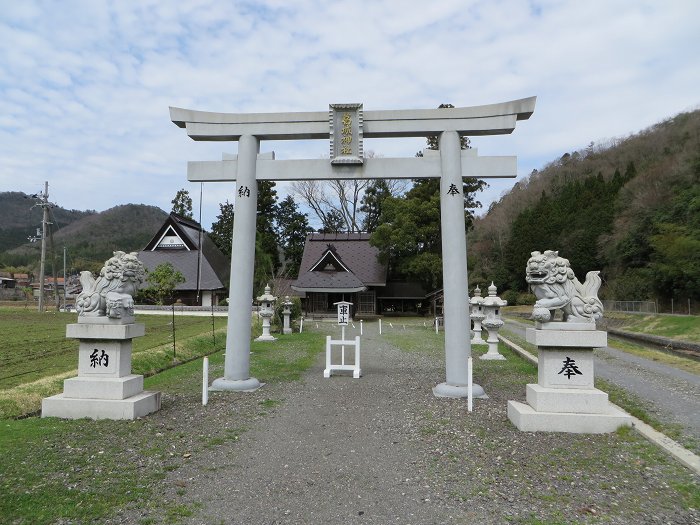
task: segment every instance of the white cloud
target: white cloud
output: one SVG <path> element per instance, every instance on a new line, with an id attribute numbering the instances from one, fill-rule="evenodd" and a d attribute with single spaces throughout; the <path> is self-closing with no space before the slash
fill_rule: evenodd
<path id="1" fill-rule="evenodd" d="M 700 70 L 698 66 L 700 3 L 691 0 L 666 2 L 488 1 L 297 1 L 219 2 L 212 0 L 177 2 L 146 0 L 138 2 L 73 1 L 50 3 L 27 1 L 6 3 L 0 16 L 0 38 L 11 44 L 0 47 L 0 190 L 36 191 L 49 179 L 52 199 L 68 208 L 99 210 L 131 201 L 152 204 L 167 210 L 176 191 L 185 186 L 198 200 L 199 186 L 186 182 L 186 161 L 219 158 L 222 151 L 235 152 L 235 144 L 193 142 L 169 121 L 168 106 L 227 112 L 318 111 L 335 102 L 363 102 L 366 109 L 429 108 L 444 102 L 469 106 L 538 95 L 537 107 L 531 120 L 520 123 L 511 137 L 473 138 L 482 155 L 518 155 L 520 176 L 563 154 L 605 137 L 627 135 L 699 103 Z M 279 158 L 319 157 L 328 153 L 325 141 L 263 143 L 263 151 L 275 150 Z M 421 139 L 369 141 L 368 148 L 386 156 L 410 156 L 423 146 Z M 205 185 L 204 226 L 211 224 L 232 186 Z M 514 181 L 496 183 L 482 199 L 486 204 Z"/>

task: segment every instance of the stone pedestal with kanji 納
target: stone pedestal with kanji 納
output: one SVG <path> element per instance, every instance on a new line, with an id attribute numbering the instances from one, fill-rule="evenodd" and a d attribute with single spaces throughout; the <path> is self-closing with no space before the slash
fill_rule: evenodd
<path id="1" fill-rule="evenodd" d="M 289 297 L 290 296 L 285 296 L 285 300 L 283 304 L 283 334 L 291 334 L 292 330 L 290 322 L 291 312 L 291 307 L 293 304 Z"/>
<path id="2" fill-rule="evenodd" d="M 515 401 L 508 401 L 508 418 L 521 431 L 540 431 L 582 433 L 611 433 L 622 426 L 632 426 L 631 416 L 610 404 L 606 393 L 594 388 L 594 363 L 593 348 L 607 346 L 607 332 L 596 330 L 595 323 L 589 322 L 574 323 L 570 322 L 547 322 L 536 324 L 535 329 L 529 328 L 526 335 L 527 342 L 538 346 L 538 383 L 526 385 L 526 404 Z"/>
<path id="3" fill-rule="evenodd" d="M 498 352 L 498 330 L 502 327 L 504 323 L 500 316 L 500 309 L 507 305 L 507 301 L 501 299 L 497 295 L 497 288 L 492 282 L 488 289 L 489 294 L 482 302 L 482 307 L 484 312 L 485 318 L 482 322 L 482 326 L 487 329 L 488 333 L 487 344 L 488 342 L 488 350 L 486 354 L 479 357 L 483 360 L 505 360 L 505 357 Z"/>
<path id="4" fill-rule="evenodd" d="M 488 343 L 482 339 L 482 328 L 481 324 L 485 317 L 482 305 L 484 299 L 481 295 L 481 289 L 477 286 L 474 290 L 474 294 L 470 301 L 470 319 L 474 322 L 473 335 L 471 342 L 472 345 L 485 345 Z"/>
<path id="5" fill-rule="evenodd" d="M 132 339 L 145 334 L 144 324 L 133 323 L 133 316 L 120 319 L 111 319 L 104 317 L 79 317 L 78 324 L 69 324 L 66 328 L 66 337 L 79 339 L 78 376 L 65 380 L 63 393 L 42 399 L 42 417 L 57 417 L 69 419 L 89 418 L 94 419 L 134 419 L 159 410 L 161 405 L 160 392 L 143 391 L 143 376 L 131 374 Z"/>
<path id="6" fill-rule="evenodd" d="M 82 291 L 75 300 L 79 323 L 66 325 L 66 337 L 79 339 L 78 376 L 64 381 L 64 392 L 42 400 L 42 417 L 109 419 L 134 419 L 159 410 L 161 403 L 160 392 L 148 392 L 143 390 L 143 376 L 131 374 L 132 338 L 145 335 L 145 326 L 134 322 L 133 297 L 145 277 L 145 268 L 134 252 L 115 251 L 110 259 L 106 261 L 97 278 L 88 271 L 80 272 Z"/>

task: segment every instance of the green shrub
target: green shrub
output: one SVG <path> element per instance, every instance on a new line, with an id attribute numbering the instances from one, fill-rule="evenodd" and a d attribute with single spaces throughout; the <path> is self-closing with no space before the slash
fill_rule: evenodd
<path id="1" fill-rule="evenodd" d="M 516 302 L 512 304 L 519 305 L 532 305 L 536 302 L 536 298 L 533 294 L 525 292 L 517 294 Z"/>

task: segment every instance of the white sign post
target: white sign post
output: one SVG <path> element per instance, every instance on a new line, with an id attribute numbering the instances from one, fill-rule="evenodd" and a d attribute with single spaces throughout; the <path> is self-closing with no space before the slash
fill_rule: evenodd
<path id="1" fill-rule="evenodd" d="M 209 361 L 207 355 L 203 359 L 203 374 L 202 397 L 202 405 L 205 406 L 208 404 L 208 393 Z"/>
<path id="2" fill-rule="evenodd" d="M 518 174 L 516 157 L 479 157 L 476 149 L 461 150 L 460 137 L 512 133 L 518 120 L 527 120 L 534 111 L 536 97 L 531 97 L 502 103 L 471 107 L 407 110 L 365 111 L 361 104 L 332 104 L 328 111 L 299 113 L 241 114 L 196 111 L 170 107 L 171 121 L 185 130 L 191 139 L 201 141 L 239 141 L 238 156 L 227 156 L 225 161 L 188 162 L 188 180 L 195 182 L 236 181 L 236 216 L 233 235 L 228 325 L 224 377 L 213 381 L 212 390 L 250 391 L 260 387 L 260 382 L 249 375 L 250 323 L 256 225 L 257 180 L 261 180 L 408 179 L 439 178 L 443 256 L 446 381 L 433 388 L 434 395 L 442 397 L 467 397 L 468 383 L 467 360 L 470 355 L 468 293 L 466 258 L 466 239 L 462 177 L 490 178 L 514 177 Z M 365 138 L 424 137 L 438 136 L 439 151 L 426 150 L 422 158 L 364 158 L 362 142 Z M 331 159 L 274 160 L 274 152 L 259 154 L 261 140 L 324 139 L 330 141 Z M 475 397 L 485 396 L 482 388 L 475 384 L 472 388 Z"/>
<path id="3" fill-rule="evenodd" d="M 341 326 L 341 341 L 345 341 L 345 326 L 349 325 L 350 316 L 350 307 L 354 304 L 346 301 L 342 301 L 334 303 L 337 307 L 337 317 L 338 325 Z M 345 346 L 341 344 L 341 365 L 345 367 Z M 356 353 L 356 365 L 359 370 L 359 363 L 357 360 L 359 357 L 359 350 Z M 330 356 L 326 357 L 330 360 Z"/>

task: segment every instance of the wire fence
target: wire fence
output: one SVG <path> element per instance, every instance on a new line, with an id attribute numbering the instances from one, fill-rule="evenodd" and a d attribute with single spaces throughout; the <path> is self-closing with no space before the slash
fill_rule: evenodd
<path id="1" fill-rule="evenodd" d="M 657 304 L 653 301 L 620 301 L 604 300 L 603 303 L 604 309 L 607 311 L 624 312 L 657 314 Z"/>
<path id="2" fill-rule="evenodd" d="M 603 305 L 606 311 L 636 313 L 661 314 L 688 315 L 696 315 L 699 313 L 692 308 L 697 308 L 690 298 L 670 298 L 665 297 L 652 301 L 626 301 L 604 300 Z"/>

